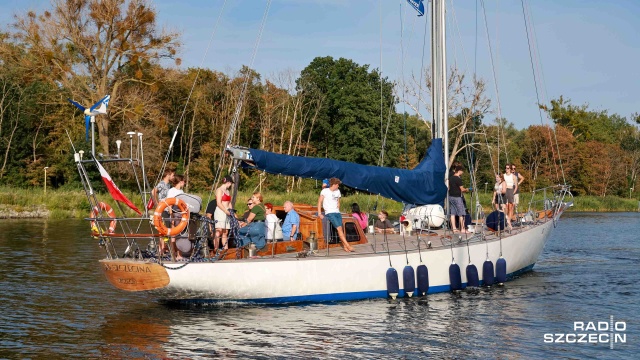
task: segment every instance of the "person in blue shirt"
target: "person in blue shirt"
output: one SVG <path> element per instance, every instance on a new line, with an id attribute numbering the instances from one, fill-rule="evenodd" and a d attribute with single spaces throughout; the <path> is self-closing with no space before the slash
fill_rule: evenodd
<path id="1" fill-rule="evenodd" d="M 283 226 L 282 224 L 283 239 L 291 241 L 297 240 L 300 224 L 300 217 L 294 209 L 293 203 L 290 201 L 286 201 L 283 206 L 285 211 L 287 214 L 284 221 Z"/>

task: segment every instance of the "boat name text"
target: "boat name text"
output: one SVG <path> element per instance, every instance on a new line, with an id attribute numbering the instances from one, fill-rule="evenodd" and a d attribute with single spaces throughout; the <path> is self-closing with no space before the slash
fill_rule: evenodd
<path id="1" fill-rule="evenodd" d="M 117 272 L 140 273 L 151 273 L 151 268 L 147 265 L 128 265 L 122 264 L 118 265 L 110 264 L 105 264 L 105 271 Z"/>

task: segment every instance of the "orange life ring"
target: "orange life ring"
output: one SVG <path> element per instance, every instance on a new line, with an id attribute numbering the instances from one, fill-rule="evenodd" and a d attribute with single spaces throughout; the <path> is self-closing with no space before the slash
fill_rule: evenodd
<path id="1" fill-rule="evenodd" d="M 182 200 L 175 198 L 167 198 L 169 199 L 162 200 L 156 208 L 154 212 L 153 221 L 155 227 L 162 236 L 174 236 L 180 234 L 187 226 L 189 219 L 189 209 L 186 203 Z M 180 223 L 176 226 L 169 228 L 168 229 L 163 220 L 162 214 L 166 208 L 174 205 L 178 207 L 181 217 Z"/>
<path id="2" fill-rule="evenodd" d="M 108 204 L 103 202 L 99 202 L 98 205 L 93 208 L 90 214 L 90 218 L 97 218 L 101 211 L 105 211 L 109 217 L 114 219 L 109 223 L 108 233 L 114 233 L 116 226 L 115 213 L 112 208 Z M 91 227 L 95 232 L 99 232 L 98 227 L 96 221 L 91 220 Z"/>

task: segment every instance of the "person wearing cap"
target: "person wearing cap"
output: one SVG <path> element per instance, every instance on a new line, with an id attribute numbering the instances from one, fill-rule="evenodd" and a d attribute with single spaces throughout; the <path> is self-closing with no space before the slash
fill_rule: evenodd
<path id="1" fill-rule="evenodd" d="M 324 179 L 322 182 L 322 189 L 328 188 L 330 186 L 329 181 L 329 179 Z"/>
<path id="2" fill-rule="evenodd" d="M 230 189 L 234 182 L 232 177 L 230 175 L 226 175 L 222 180 L 222 184 L 216 189 L 216 204 L 217 206 L 214 212 L 215 228 L 214 247 L 214 251 L 216 251 L 221 247 L 226 250 L 228 247 L 228 233 L 230 228 L 231 202 Z"/>
<path id="3" fill-rule="evenodd" d="M 329 187 L 322 190 L 318 199 L 318 203 L 317 207 L 318 215 L 322 220 L 325 216 L 335 228 L 346 252 L 350 252 L 354 251 L 347 241 L 342 224 L 342 218 L 339 206 L 341 195 L 339 188 L 341 181 L 337 178 L 331 178 L 329 181 Z M 323 207 L 325 211 L 323 215 L 322 210 Z"/>

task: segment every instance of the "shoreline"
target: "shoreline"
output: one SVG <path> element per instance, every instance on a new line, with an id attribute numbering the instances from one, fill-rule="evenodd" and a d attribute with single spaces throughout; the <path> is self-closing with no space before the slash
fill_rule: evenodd
<path id="1" fill-rule="evenodd" d="M 51 218 L 56 219 L 74 219 L 78 218 L 75 211 L 67 213 L 63 211 L 56 212 L 56 216 L 51 216 L 52 212 L 43 206 L 31 207 L 25 210 L 23 206 L 17 206 L 13 207 L 0 204 L 0 220 L 40 219 L 47 219 Z M 624 209 L 618 210 L 596 209 L 577 209 L 573 210 L 571 208 L 566 211 L 567 214 L 576 213 L 629 213 L 640 212 L 637 210 L 630 210 Z M 368 215 L 372 216 L 376 214 L 371 213 Z"/>
<path id="2" fill-rule="evenodd" d="M 0 204 L 0 219 L 42 219 L 49 218 L 51 213 L 44 205 L 38 206 L 31 206 L 27 207 L 21 206 L 15 206 Z"/>
<path id="3" fill-rule="evenodd" d="M 67 219 L 74 218 L 81 219 L 89 217 L 90 205 L 84 191 L 80 189 L 60 189 L 50 190 L 46 193 L 40 188 L 19 188 L 7 186 L 0 186 L 0 219 Z M 568 209 L 567 213 L 582 212 L 640 212 L 640 200 L 616 197 L 577 196 L 573 198 L 574 206 Z M 350 213 L 352 203 L 358 203 L 364 212 L 375 215 L 376 209 L 380 210 L 384 209 L 388 211 L 391 217 L 399 217 L 404 205 L 395 201 L 364 193 L 352 192 L 341 199 L 341 212 Z M 281 204 L 288 200 L 295 203 L 316 204 L 318 196 L 319 189 L 309 189 L 305 191 L 290 193 L 282 193 L 268 190 L 263 192 L 265 199 L 275 204 Z M 491 210 L 491 193 L 479 192 L 479 204 L 485 204 L 483 211 L 488 214 Z M 531 198 L 531 193 L 521 193 L 521 207 L 526 209 Z M 113 204 L 113 200 L 108 193 L 96 193 L 98 200 Z M 126 195 L 135 203 L 142 203 L 141 199 L 133 193 L 125 191 Z M 201 194 L 191 193 L 202 197 L 203 209 L 206 208 L 208 194 Z M 240 191 L 237 199 L 242 199 L 251 195 L 247 191 Z M 134 212 L 123 206 L 126 216 L 134 216 Z M 467 205 L 472 200 L 467 196 Z M 242 209 L 243 205 L 241 201 L 238 206 Z"/>

